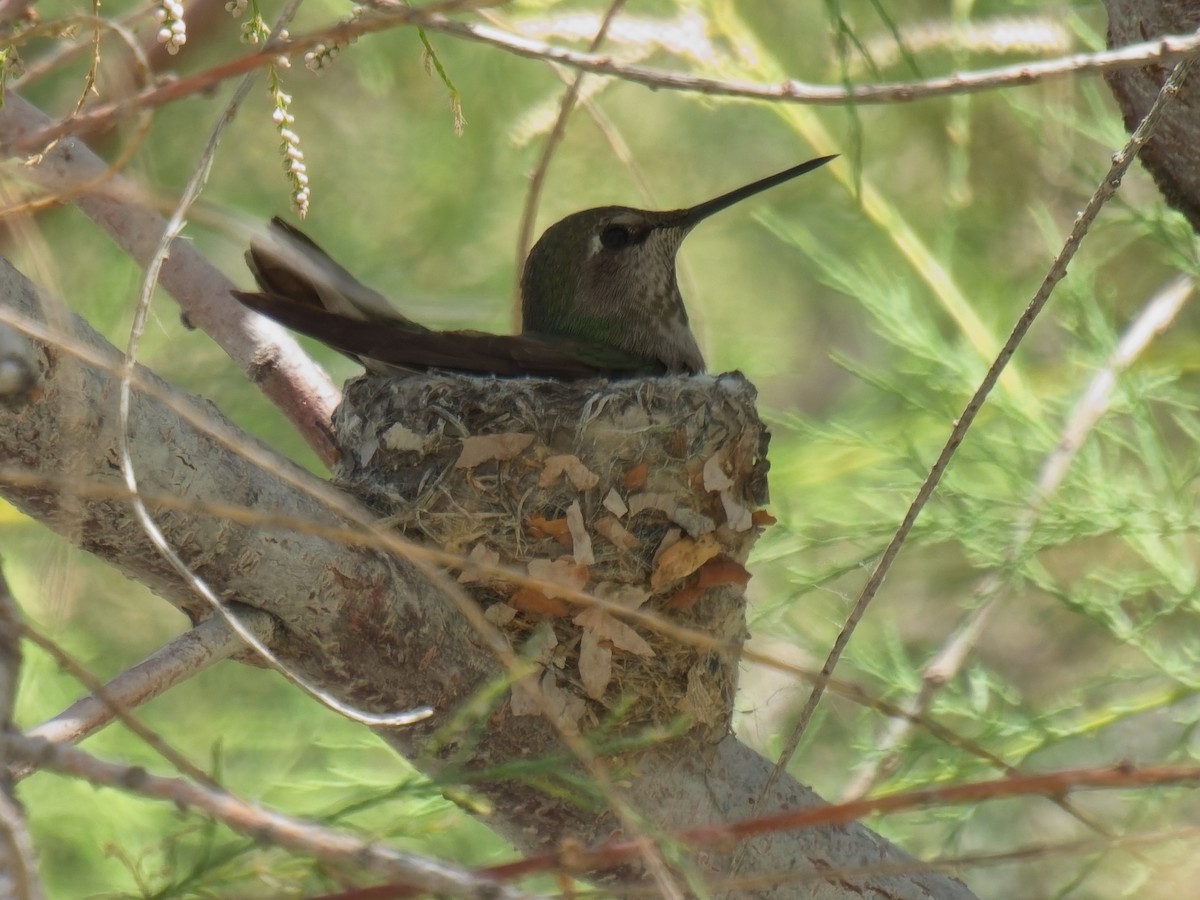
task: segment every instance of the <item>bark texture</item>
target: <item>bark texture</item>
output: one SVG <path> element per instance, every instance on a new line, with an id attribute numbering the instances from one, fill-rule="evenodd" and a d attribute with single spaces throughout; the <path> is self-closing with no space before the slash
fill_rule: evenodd
<path id="1" fill-rule="evenodd" d="M 1186 81 L 1168 116 L 1160 124 L 1140 156 L 1168 203 L 1185 215 L 1194 228 L 1200 230 L 1200 142 L 1200 76 L 1194 70 Z M 1154 3 L 1143 0 L 1104 0 L 1109 17 L 1108 42 L 1110 49 L 1167 35 L 1192 33 L 1200 26 L 1200 5 L 1193 0 L 1160 0 Z M 1106 73 L 1106 80 L 1122 112 L 1127 130 L 1132 131 L 1148 111 L 1170 73 L 1170 68 L 1156 64 L 1137 69 L 1121 69 Z"/>

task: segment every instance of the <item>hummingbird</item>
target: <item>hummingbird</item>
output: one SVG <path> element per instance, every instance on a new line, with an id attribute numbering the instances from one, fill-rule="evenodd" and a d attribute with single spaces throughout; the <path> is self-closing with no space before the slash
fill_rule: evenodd
<path id="1" fill-rule="evenodd" d="M 303 233 L 276 216 L 264 238 L 253 240 L 245 259 L 261 291 L 233 293 L 244 305 L 292 329 L 315 338 L 359 361 L 370 373 L 394 375 L 433 369 L 502 376 L 540 376 L 567 380 L 596 377 L 625 377 L 703 373 L 705 362 L 692 331 L 676 277 L 676 254 L 686 235 L 702 220 L 744 199 L 823 166 L 836 157 L 824 155 L 688 208 L 662 212 L 611 205 L 577 212 L 548 227 L 529 253 L 521 279 L 523 329 L 519 335 L 501 335 L 472 331 L 433 331 L 400 314 L 383 296 L 357 280 Z"/>

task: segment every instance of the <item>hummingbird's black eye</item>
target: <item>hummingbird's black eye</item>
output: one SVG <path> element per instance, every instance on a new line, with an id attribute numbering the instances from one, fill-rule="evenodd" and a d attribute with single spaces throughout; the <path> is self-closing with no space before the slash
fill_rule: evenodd
<path id="1" fill-rule="evenodd" d="M 600 240 L 603 247 L 610 250 L 622 249 L 634 241 L 634 237 L 629 227 L 618 224 L 610 224 L 603 229 L 600 235 Z"/>

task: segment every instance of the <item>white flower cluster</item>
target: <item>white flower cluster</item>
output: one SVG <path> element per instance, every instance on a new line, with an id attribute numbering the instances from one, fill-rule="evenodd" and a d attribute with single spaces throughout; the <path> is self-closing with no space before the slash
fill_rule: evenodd
<path id="1" fill-rule="evenodd" d="M 186 42 L 186 25 L 183 17 L 184 11 L 182 0 L 161 0 L 155 11 L 155 18 L 160 26 L 157 36 L 158 42 L 165 45 L 168 53 L 172 55 L 177 54 Z"/>
<path id="2" fill-rule="evenodd" d="M 284 165 L 285 171 L 294 189 L 292 200 L 294 208 L 300 218 L 304 218 L 307 212 L 311 193 L 303 153 L 299 146 L 300 137 L 290 128 L 296 118 L 287 110 L 293 98 L 288 94 L 278 89 L 273 92 L 276 105 L 272 117 L 283 143 L 282 148 L 285 156 Z"/>
<path id="3" fill-rule="evenodd" d="M 248 5 L 248 0 L 227 0 L 224 7 L 227 12 L 235 19 L 240 17 L 245 11 Z"/>
<path id="4" fill-rule="evenodd" d="M 327 45 L 323 42 L 318 44 L 304 54 L 304 63 L 309 70 L 317 72 L 330 64 L 340 51 L 340 44 Z"/>
<path id="5" fill-rule="evenodd" d="M 339 53 L 344 44 L 340 43 L 327 44 L 321 41 L 303 55 L 306 68 L 314 72 L 318 72 L 331 64 Z M 348 16 L 341 20 L 340 24 L 345 25 L 353 22 L 360 18 L 364 11 L 364 7 L 355 4 Z M 352 36 L 346 43 L 355 43 L 357 39 Z"/>

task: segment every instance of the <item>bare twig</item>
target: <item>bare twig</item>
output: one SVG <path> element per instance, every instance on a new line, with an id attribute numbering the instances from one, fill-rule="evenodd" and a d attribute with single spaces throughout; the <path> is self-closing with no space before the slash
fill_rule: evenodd
<path id="1" fill-rule="evenodd" d="M 958 672 L 983 633 L 990 615 L 1006 597 L 1010 584 L 1001 573 L 1021 557 L 1044 503 L 1057 491 L 1086 436 L 1108 409 L 1117 378 L 1174 319 L 1196 287 L 1192 276 L 1179 276 L 1152 298 L 1125 332 L 1104 368 L 1096 373 L 1070 415 L 1058 445 L 1045 460 L 1035 488 L 1014 527 L 1014 536 L 1001 568 L 985 577 L 974 592 L 971 608 L 956 627 L 947 642 L 923 670 L 919 693 L 903 705 L 910 716 L 892 720 L 880 741 L 874 760 L 863 765 L 842 796 L 845 801 L 865 796 L 881 775 L 891 772 L 898 763 L 898 749 L 912 732 L 914 719 L 926 713 L 935 697 Z"/>
<path id="2" fill-rule="evenodd" d="M 431 859 L 382 846 L 377 842 L 344 836 L 324 827 L 280 814 L 221 790 L 214 790 L 185 780 L 151 775 L 141 768 L 107 762 L 78 749 L 10 733 L 4 743 L 12 757 L 99 785 L 130 791 L 149 798 L 168 801 L 183 809 L 199 809 L 233 830 L 273 844 L 304 852 L 330 863 L 351 865 L 396 879 L 430 893 L 476 898 L 519 897 L 519 893 L 497 885 L 494 880 Z"/>
<path id="3" fill-rule="evenodd" d="M 585 74 L 580 72 L 571 80 L 562 96 L 558 114 L 542 148 L 542 152 L 531 176 L 529 186 L 518 229 L 514 272 L 517 289 L 513 296 L 519 296 L 519 286 L 523 268 L 530 246 L 542 189 L 551 160 L 565 133 L 566 126 L 577 101 Z M 595 52 L 603 43 L 611 25 L 625 4 L 626 0 L 612 0 L 589 46 L 589 52 Z M 514 317 L 518 330 L 520 329 L 521 309 L 518 301 Z"/>
<path id="4" fill-rule="evenodd" d="M 32 841 L 21 809 L 14 797 L 12 777 L 9 770 L 10 758 L 5 749 L 0 752 L 0 895 L 25 900 L 39 900 L 43 895 Z M 12 718 L 22 661 L 20 642 L 22 620 L 19 607 L 11 592 L 4 574 L 0 570 L 0 731 L 7 734 L 13 730 Z"/>
<path id="5" fill-rule="evenodd" d="M 1194 34 L 1166 36 L 1113 50 L 1069 55 L 1061 58 L 951 74 L 926 80 L 849 86 L 819 85 L 788 79 L 773 83 L 707 77 L 620 62 L 609 55 L 587 53 L 523 37 L 488 25 L 457 21 L 435 11 L 436 3 L 417 8 L 388 3 L 385 14 L 369 16 L 291 38 L 285 45 L 265 48 L 192 75 L 148 89 L 132 97 L 106 104 L 31 134 L 15 149 L 29 154 L 63 136 L 95 128 L 135 110 L 155 107 L 209 90 L 225 80 L 271 64 L 281 56 L 300 56 L 320 44 L 347 42 L 362 35 L 409 25 L 488 45 L 522 57 L 541 60 L 658 89 L 672 90 L 735 98 L 830 106 L 899 103 L 1018 86 L 1080 74 L 1135 68 L 1193 57 L 1200 48 L 1200 37 Z"/>
<path id="6" fill-rule="evenodd" d="M 772 834 L 787 830 L 842 824 L 875 815 L 925 808 L 975 804 L 985 801 L 1027 796 L 1061 796 L 1079 790 L 1109 790 L 1168 785 L 1190 785 L 1200 782 L 1200 766 L 1177 765 L 1140 768 L 1124 765 L 1112 767 L 1072 770 L 1010 777 L 903 792 L 880 797 L 822 806 L 804 810 L 790 810 L 689 829 L 676 836 L 691 845 L 712 846 L 757 835 Z M 618 840 L 593 849 L 572 848 L 570 859 L 574 872 L 609 868 L 631 857 L 637 850 L 637 841 Z M 559 854 L 538 857 L 528 857 L 518 862 L 496 866 L 486 870 L 490 875 L 505 880 L 544 871 L 558 871 L 565 863 Z"/>
<path id="7" fill-rule="evenodd" d="M 192 174 L 171 216 L 166 222 L 146 268 L 120 374 L 119 391 L 119 449 L 123 476 L 130 491 L 133 510 L 148 538 L 184 581 L 191 584 L 194 589 L 244 642 L 287 679 L 326 706 L 353 720 L 375 727 L 409 725 L 433 714 L 427 706 L 404 711 L 375 714 L 339 700 L 281 660 L 227 605 L 199 574 L 181 558 L 152 517 L 138 492 L 138 478 L 131 446 L 129 422 L 138 347 L 148 316 L 154 291 L 169 252 L 184 227 L 187 211 L 203 189 L 224 130 L 231 122 L 253 82 L 253 75 L 247 75 L 219 115 Z M 301 0 L 288 0 L 273 27 L 269 45 L 293 16 Z"/>
<path id="8" fill-rule="evenodd" d="M 160 750 L 158 736 L 144 727 L 129 711 L 167 691 L 215 663 L 231 656 L 246 647 L 219 617 L 212 617 L 173 639 L 143 661 L 103 684 L 55 642 L 26 625 L 23 634 L 45 650 L 91 692 L 58 715 L 27 732 L 28 736 L 58 743 L 76 743 L 118 718 L 183 773 L 202 783 L 208 783 L 207 774 L 175 760 L 170 747 Z M 275 621 L 262 612 L 246 608 L 239 611 L 240 620 L 262 640 L 269 640 Z M 13 775 L 21 779 L 31 771 L 17 767 Z"/>

